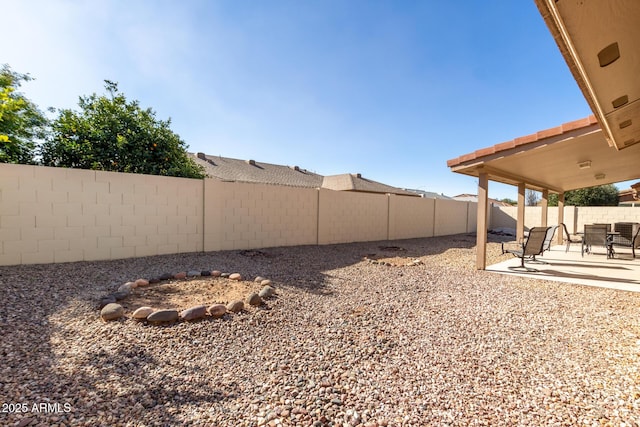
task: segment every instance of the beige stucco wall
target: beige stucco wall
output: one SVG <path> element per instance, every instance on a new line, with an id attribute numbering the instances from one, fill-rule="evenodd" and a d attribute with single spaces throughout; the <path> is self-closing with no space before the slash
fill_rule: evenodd
<path id="1" fill-rule="evenodd" d="M 434 219 L 435 199 L 390 195 L 389 198 L 389 239 L 402 239 L 422 237 L 430 237 L 434 235 Z"/>
<path id="2" fill-rule="evenodd" d="M 23 165 L 0 164 L 0 265 L 8 265 L 117 259 L 175 253 L 315 244 L 325 244 L 410 238 L 463 233 L 475 230 L 475 203 L 417 198 L 401 196 L 299 188 L 272 185 L 226 182 L 210 179 L 201 180 Z"/>
<path id="3" fill-rule="evenodd" d="M 201 251 L 203 247 L 202 238 L 203 218 L 202 181 L 198 180 L 35 166 L 1 164 L 0 172 L 0 264 L 5 265 L 115 259 L 172 253 Z"/>
<path id="4" fill-rule="evenodd" d="M 601 223 L 608 223 L 613 224 L 617 222 L 640 222 L 640 209 L 632 207 L 580 207 L 568 206 L 564 208 L 564 222 L 568 230 L 572 233 L 583 230 L 584 224 Z M 494 207 L 493 214 L 492 228 L 503 227 L 515 228 L 517 212 L 517 207 Z M 525 207 L 525 226 L 529 228 L 541 225 L 541 207 Z M 557 224 L 557 216 L 558 212 L 557 207 L 548 207 L 548 224 L 553 225 Z"/>
<path id="5" fill-rule="evenodd" d="M 205 179 L 205 251 L 301 245 L 317 243 L 318 192 L 314 189 L 289 187 L 273 185 L 224 182 L 212 179 Z"/>
<path id="6" fill-rule="evenodd" d="M 318 244 L 343 243 L 361 241 L 387 240 L 388 235 L 388 195 L 337 191 L 325 189 L 319 189 L 319 198 Z"/>
<path id="7" fill-rule="evenodd" d="M 435 199 L 435 211 L 434 236 L 450 235 L 474 231 L 476 227 L 475 222 L 471 225 L 470 216 L 475 215 L 470 212 L 477 209 L 477 204 L 473 202 L 469 202 L 453 200 Z"/>
<path id="8" fill-rule="evenodd" d="M 579 207 L 578 209 L 577 230 L 580 231 L 584 229 L 584 224 L 605 223 L 613 224 L 617 222 L 640 222 L 640 208 L 634 207 Z"/>

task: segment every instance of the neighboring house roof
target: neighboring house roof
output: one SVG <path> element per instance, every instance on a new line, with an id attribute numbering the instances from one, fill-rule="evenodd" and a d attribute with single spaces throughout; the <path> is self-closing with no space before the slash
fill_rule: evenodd
<path id="1" fill-rule="evenodd" d="M 325 176 L 322 184 L 322 188 L 330 189 L 338 191 L 353 191 L 364 192 L 403 195 L 407 196 L 418 197 L 418 195 L 414 193 L 395 187 L 364 178 L 359 174 L 341 174 L 339 175 Z"/>
<path id="2" fill-rule="evenodd" d="M 618 199 L 620 204 L 627 204 L 636 203 L 640 202 L 640 182 L 631 185 L 629 189 L 622 190 L 618 192 Z"/>
<path id="3" fill-rule="evenodd" d="M 225 181 L 234 181 L 239 182 L 272 184 L 299 187 L 317 188 L 322 186 L 323 176 L 295 166 L 278 165 L 247 160 L 234 159 L 218 156 L 209 156 L 199 152 L 195 157 L 197 162 L 205 167 L 208 176 Z"/>
<path id="4" fill-rule="evenodd" d="M 466 194 L 461 194 L 453 197 L 454 200 L 462 201 L 477 202 L 478 202 L 478 196 L 474 194 L 470 194 L 464 193 Z M 490 198 L 488 198 L 488 201 L 491 205 L 496 206 L 501 206 L 505 207 L 512 206 L 512 205 L 506 202 L 505 202 Z"/>
<path id="5" fill-rule="evenodd" d="M 405 190 L 419 195 L 424 198 L 445 199 L 451 200 L 452 198 L 443 194 L 416 189 L 403 189 Z"/>
<path id="6" fill-rule="evenodd" d="M 191 154 L 198 163 L 205 167 L 206 172 L 209 177 L 225 181 L 269 184 L 311 188 L 323 188 L 341 191 L 351 191 L 416 196 L 416 194 L 394 187 L 364 178 L 359 174 L 344 174 L 325 177 L 296 166 L 289 166 L 258 162 L 253 160 L 244 160 L 215 156 L 210 156 L 203 153 Z"/>

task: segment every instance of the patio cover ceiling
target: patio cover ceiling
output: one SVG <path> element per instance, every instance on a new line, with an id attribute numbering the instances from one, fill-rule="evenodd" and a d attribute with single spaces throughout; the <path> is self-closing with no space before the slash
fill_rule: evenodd
<path id="1" fill-rule="evenodd" d="M 476 177 L 481 173 L 487 173 L 490 180 L 513 185 L 525 183 L 528 188 L 539 190 L 547 189 L 553 192 L 561 193 L 570 190 L 640 178 L 640 144 L 630 146 L 620 151 L 608 145 L 603 131 L 593 115 L 586 118 L 568 123 L 486 148 L 458 157 L 447 162 L 452 171 Z"/>
<path id="2" fill-rule="evenodd" d="M 604 137 L 609 144 L 621 150 L 640 143 L 640 80 L 638 76 L 640 63 L 640 1 L 634 0 L 577 1 L 573 0 L 534 0 L 574 77 L 602 128 Z"/>

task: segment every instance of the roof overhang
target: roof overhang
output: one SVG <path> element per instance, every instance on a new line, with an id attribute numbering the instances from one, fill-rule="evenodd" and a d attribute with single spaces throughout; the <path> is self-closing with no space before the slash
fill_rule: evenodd
<path id="1" fill-rule="evenodd" d="M 575 1 L 575 0 L 534 0 L 556 42 L 575 79 L 602 128 L 602 134 L 607 143 L 619 150 L 626 149 L 640 143 L 640 81 L 638 74 L 640 63 L 640 0 Z"/>
<path id="2" fill-rule="evenodd" d="M 603 131 L 597 123 L 594 116 L 542 131 L 470 153 L 448 161 L 448 166 L 455 172 L 476 177 L 485 172 L 490 180 L 512 185 L 524 184 L 529 188 L 539 190 L 547 189 L 553 192 L 560 193 L 575 189 L 613 183 L 640 178 L 640 144 L 631 146 L 621 152 L 607 145 Z"/>

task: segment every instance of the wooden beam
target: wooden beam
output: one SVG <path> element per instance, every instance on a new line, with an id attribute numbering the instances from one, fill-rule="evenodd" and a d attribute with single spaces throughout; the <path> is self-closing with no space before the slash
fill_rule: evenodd
<path id="1" fill-rule="evenodd" d="M 518 186 L 517 215 L 516 234 L 516 238 L 518 242 L 523 241 L 524 237 L 525 208 L 525 192 L 526 188 L 524 183 L 519 183 Z"/>
<path id="2" fill-rule="evenodd" d="M 486 267 L 487 222 L 488 202 L 488 175 L 485 171 L 479 174 L 477 211 L 476 244 L 476 268 L 483 271 Z"/>

